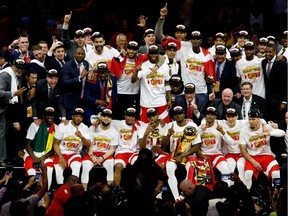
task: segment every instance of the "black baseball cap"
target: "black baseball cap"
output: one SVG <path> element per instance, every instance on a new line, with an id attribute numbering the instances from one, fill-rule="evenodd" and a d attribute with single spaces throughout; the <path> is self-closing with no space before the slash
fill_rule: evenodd
<path id="1" fill-rule="evenodd" d="M 158 115 L 158 113 L 156 109 L 154 108 L 149 108 L 146 112 L 147 117 Z"/>
<path id="2" fill-rule="evenodd" d="M 111 110 L 106 108 L 107 109 L 105 109 L 101 112 L 101 116 L 107 116 L 111 118 L 112 118 L 112 111 Z"/>
<path id="3" fill-rule="evenodd" d="M 136 114 L 136 109 L 132 107 L 130 107 L 125 110 L 125 115 L 130 116 L 135 116 Z"/>
<path id="4" fill-rule="evenodd" d="M 173 108 L 173 114 L 175 115 L 179 114 L 183 114 L 185 112 L 183 108 L 184 107 L 179 106 L 177 106 Z"/>
<path id="5" fill-rule="evenodd" d="M 72 114 L 73 115 L 79 115 L 84 116 L 84 110 L 81 108 L 78 108 L 74 109 L 74 110 Z"/>
<path id="6" fill-rule="evenodd" d="M 248 117 L 253 118 L 260 118 L 261 116 L 260 110 L 256 108 L 251 108 L 248 112 Z"/>
<path id="7" fill-rule="evenodd" d="M 54 116 L 55 114 L 55 109 L 52 107 L 46 107 L 43 113 L 44 116 Z"/>
<path id="8" fill-rule="evenodd" d="M 206 113 L 205 114 L 211 113 L 212 114 L 217 115 L 217 112 L 215 107 L 210 106 L 210 108 L 209 106 L 206 110 Z"/>
<path id="9" fill-rule="evenodd" d="M 228 108 L 226 111 L 226 115 L 229 116 L 237 116 L 238 115 L 237 111 L 233 108 Z"/>

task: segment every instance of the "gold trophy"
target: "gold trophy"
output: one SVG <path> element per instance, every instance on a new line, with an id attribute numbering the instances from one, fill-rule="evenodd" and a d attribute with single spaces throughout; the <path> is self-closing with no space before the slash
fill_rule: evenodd
<path id="1" fill-rule="evenodd" d="M 176 147 L 174 151 L 172 153 L 171 161 L 173 162 L 177 162 L 176 161 L 174 158 L 187 151 L 191 145 L 191 143 L 197 136 L 197 132 L 196 128 L 191 126 L 187 126 L 184 130 L 183 132 L 183 136 L 176 139 Z M 183 158 L 181 162 L 181 164 L 185 165 L 187 160 L 187 158 Z"/>
<path id="2" fill-rule="evenodd" d="M 160 137 L 159 130 L 158 128 L 153 128 L 155 129 L 151 132 L 150 133 L 148 136 L 148 138 L 150 138 L 152 142 L 152 147 L 155 146 L 157 146 L 158 140 L 161 136 Z M 158 157 L 158 153 L 154 153 L 154 157 Z"/>

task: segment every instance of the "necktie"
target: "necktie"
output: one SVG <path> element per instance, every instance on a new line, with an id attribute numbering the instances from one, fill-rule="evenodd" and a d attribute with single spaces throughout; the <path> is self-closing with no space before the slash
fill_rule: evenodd
<path id="1" fill-rule="evenodd" d="M 105 96 L 106 91 L 105 90 L 105 83 L 102 81 L 100 81 L 101 96 L 101 100 L 102 100 L 106 101 Z"/>
<path id="2" fill-rule="evenodd" d="M 64 61 L 63 60 L 59 60 L 59 65 L 60 63 L 61 69 L 64 65 Z"/>
<path id="3" fill-rule="evenodd" d="M 267 69 L 267 73 L 266 71 L 267 74 L 268 79 L 269 77 L 271 68 L 272 62 L 273 61 L 269 61 L 268 64 Z"/>
<path id="4" fill-rule="evenodd" d="M 216 67 L 216 71 L 217 81 L 220 81 L 220 64 L 217 64 Z"/>
<path id="5" fill-rule="evenodd" d="M 283 47 L 282 53 L 279 55 L 283 55 L 286 49 Z"/>
<path id="6" fill-rule="evenodd" d="M 192 119 L 192 109 L 191 102 L 188 102 L 187 114 L 187 118 Z"/>
<path id="7" fill-rule="evenodd" d="M 55 91 L 51 88 L 49 88 L 48 101 L 49 105 L 52 101 L 53 97 L 53 91 Z"/>
<path id="8" fill-rule="evenodd" d="M 84 95 L 84 88 L 85 82 L 84 77 L 81 82 L 82 82 L 82 88 L 81 92 L 80 99 L 82 99 Z M 79 76 L 81 76 L 82 69 L 85 67 L 84 66 L 83 64 L 83 68 L 81 69 L 82 63 L 80 63 L 78 64 Z"/>

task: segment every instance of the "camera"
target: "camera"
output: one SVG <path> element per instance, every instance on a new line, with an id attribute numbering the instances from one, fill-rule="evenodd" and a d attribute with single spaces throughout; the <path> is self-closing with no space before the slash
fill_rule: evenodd
<path id="1" fill-rule="evenodd" d="M 41 175 L 41 171 L 39 169 L 37 172 L 36 170 L 35 181 L 39 181 L 40 175 Z"/>
<path id="2" fill-rule="evenodd" d="M 222 174 L 221 180 L 222 178 L 223 181 L 227 180 L 231 180 L 231 175 L 229 174 Z"/>
<path id="3" fill-rule="evenodd" d="M 279 188 L 281 185 L 281 183 L 280 178 L 274 178 L 273 180 L 273 184 L 275 188 Z"/>
<path id="4" fill-rule="evenodd" d="M 167 191 L 168 191 L 168 185 L 164 185 L 160 187 L 160 191 L 164 191 L 162 192 Z"/>
<path id="5" fill-rule="evenodd" d="M 33 162 L 33 168 L 38 169 L 40 168 L 40 163 Z"/>
<path id="6" fill-rule="evenodd" d="M 210 174 L 206 174 L 205 179 L 205 184 L 212 184 L 211 175 Z"/>

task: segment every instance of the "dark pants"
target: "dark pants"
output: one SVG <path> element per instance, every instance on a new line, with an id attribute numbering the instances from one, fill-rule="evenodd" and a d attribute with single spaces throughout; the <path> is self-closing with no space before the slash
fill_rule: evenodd
<path id="1" fill-rule="evenodd" d="M 136 109 L 136 119 L 139 119 L 140 117 L 140 98 L 139 94 L 135 95 L 124 95 L 118 94 L 117 96 L 117 100 L 114 106 L 113 107 L 113 119 L 122 120 L 124 119 L 124 113 L 126 109 L 132 107 Z"/>

